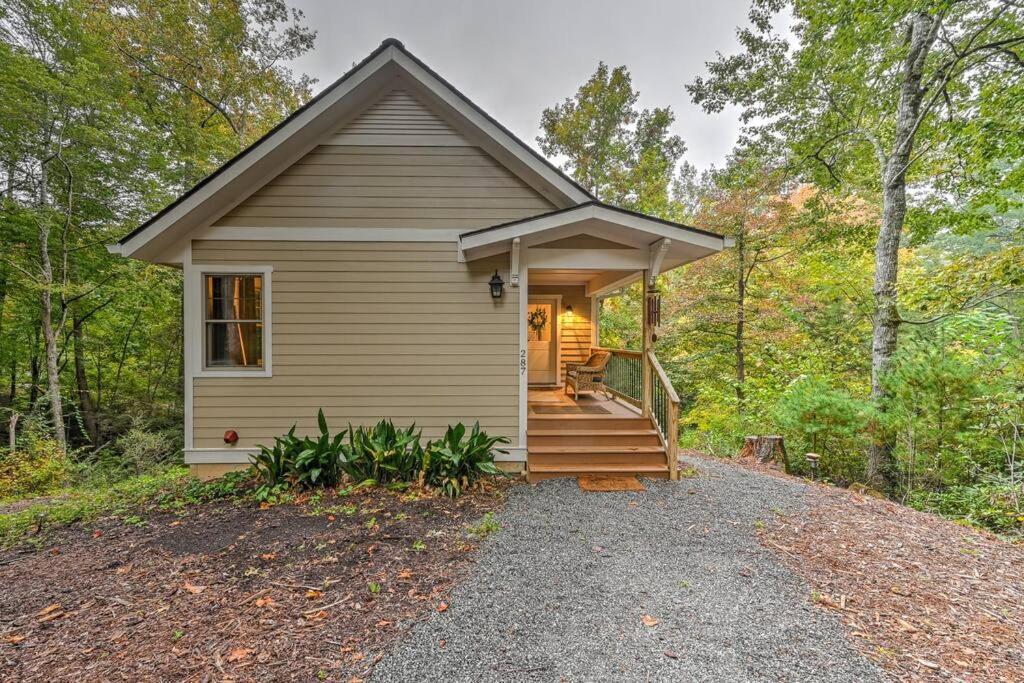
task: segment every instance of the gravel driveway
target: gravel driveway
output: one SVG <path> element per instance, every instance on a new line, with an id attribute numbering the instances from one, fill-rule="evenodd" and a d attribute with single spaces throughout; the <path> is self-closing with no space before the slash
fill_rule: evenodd
<path id="1" fill-rule="evenodd" d="M 649 482 L 644 493 L 582 493 L 574 480 L 554 480 L 535 486 L 516 486 L 499 520 L 505 528 L 486 543 L 473 573 L 453 594 L 449 609 L 420 624 L 374 669 L 374 681 L 842 681 L 884 680 L 881 673 L 846 644 L 839 623 L 809 605 L 809 589 L 758 545 L 755 535 L 759 521 L 802 506 L 805 486 L 711 461 L 692 460 L 700 475 L 677 483 Z"/>

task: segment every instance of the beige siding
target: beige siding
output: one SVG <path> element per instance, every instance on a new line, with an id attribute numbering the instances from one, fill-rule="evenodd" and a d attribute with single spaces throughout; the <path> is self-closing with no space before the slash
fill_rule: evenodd
<path id="1" fill-rule="evenodd" d="M 581 285 L 531 285 L 528 292 L 532 295 L 561 295 L 562 312 L 559 319 L 560 326 L 561 376 L 564 382 L 566 363 L 584 363 L 589 356 L 591 344 L 591 299 L 585 296 L 585 287 Z M 565 313 L 566 309 L 570 304 L 573 308 L 573 315 L 570 320 Z"/>
<path id="2" fill-rule="evenodd" d="M 442 118 L 404 91 L 393 91 L 221 218 L 217 225 L 249 227 L 326 227 L 474 229 L 528 217 L 553 210 L 555 206 L 480 148 L 471 145 Z"/>
<path id="3" fill-rule="evenodd" d="M 457 263 L 455 243 L 260 242 L 194 241 L 194 264 L 272 265 L 273 378 L 194 378 L 193 429 L 196 448 L 223 447 L 222 435 L 227 428 L 239 431 L 239 447 L 267 443 L 297 422 L 302 433 L 314 430 L 317 410 L 321 407 L 335 429 L 389 417 L 399 424 L 417 423 L 428 437 L 438 436 L 449 423 L 479 421 L 486 430 L 516 439 L 518 421 L 518 290 L 509 288 L 501 300 L 492 301 L 487 284 L 495 269 L 507 271 L 508 255 L 471 263 Z"/>

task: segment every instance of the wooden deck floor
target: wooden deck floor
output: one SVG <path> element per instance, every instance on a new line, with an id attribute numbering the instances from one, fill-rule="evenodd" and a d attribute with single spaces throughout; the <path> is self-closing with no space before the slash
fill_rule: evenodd
<path id="1" fill-rule="evenodd" d="M 528 388 L 528 415 L 555 414 L 569 415 L 573 414 L 604 415 L 611 417 L 635 417 L 640 414 L 635 408 L 615 398 L 609 400 L 604 395 L 596 394 L 585 394 L 574 400 L 572 396 L 565 393 L 561 387 L 554 388 L 545 387 L 541 388 Z"/>

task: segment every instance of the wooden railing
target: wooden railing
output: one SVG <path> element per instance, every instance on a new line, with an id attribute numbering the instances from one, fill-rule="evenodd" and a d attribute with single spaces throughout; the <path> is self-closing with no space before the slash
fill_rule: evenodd
<path id="1" fill-rule="evenodd" d="M 592 351 L 602 350 L 612 354 L 606 369 L 604 383 L 611 393 L 622 400 L 642 409 L 644 415 L 651 417 L 658 429 L 662 443 L 666 450 L 671 478 L 678 479 L 678 423 L 680 404 L 678 396 L 653 351 L 644 352 L 596 347 Z"/>
<path id="2" fill-rule="evenodd" d="M 643 389 L 643 356 L 641 352 L 628 350 L 593 347 L 591 353 L 595 351 L 605 351 L 611 353 L 611 357 L 605 371 L 604 383 L 611 393 L 626 402 L 638 407 L 642 407 Z"/>
<path id="3" fill-rule="evenodd" d="M 647 375 L 651 377 L 650 386 L 650 399 L 643 412 L 649 413 L 658 427 L 666 450 L 670 475 L 673 480 L 678 478 L 678 426 L 680 402 L 677 394 L 653 351 L 648 351 L 646 361 L 649 367 Z"/>

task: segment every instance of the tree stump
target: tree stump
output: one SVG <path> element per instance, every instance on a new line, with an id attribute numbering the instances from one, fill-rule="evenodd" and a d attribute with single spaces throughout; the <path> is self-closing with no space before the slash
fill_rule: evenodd
<path id="1" fill-rule="evenodd" d="M 754 435 L 745 437 L 744 445 L 740 453 L 740 457 L 753 457 L 760 463 L 764 464 L 774 460 L 780 463 L 783 467 L 784 471 L 789 472 L 788 459 L 784 443 L 784 438 L 780 435 Z"/>

